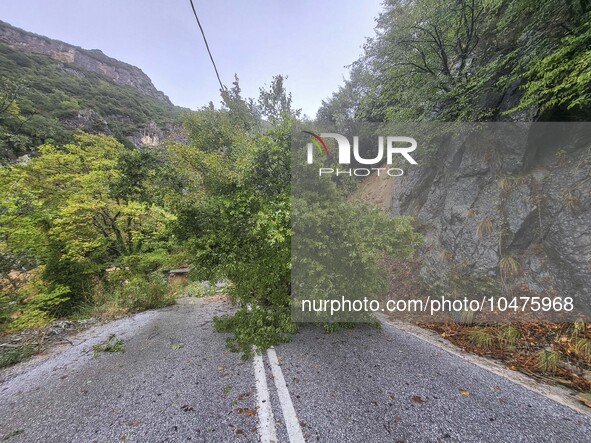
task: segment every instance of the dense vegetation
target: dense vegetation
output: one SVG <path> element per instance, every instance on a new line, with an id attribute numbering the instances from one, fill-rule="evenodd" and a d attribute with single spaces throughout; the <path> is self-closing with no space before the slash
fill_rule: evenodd
<path id="1" fill-rule="evenodd" d="M 0 307 L 0 320 L 10 329 L 42 326 L 52 319 L 70 313 L 87 305 L 112 305 L 123 308 L 154 307 L 169 303 L 168 292 L 163 276 L 156 271 L 174 258 L 174 246 L 167 229 L 174 217 L 166 208 L 165 187 L 172 189 L 171 183 L 166 183 L 168 166 L 157 158 L 155 152 L 125 147 L 110 136 L 81 134 L 74 135 L 74 142 L 61 146 L 46 144 L 39 147 L 37 156 L 25 163 L 4 166 L 0 171 L 0 193 L 2 200 L 2 211 L 0 215 L 2 276 L 8 289 L 3 292 Z"/>
<path id="2" fill-rule="evenodd" d="M 335 125 L 343 131 L 355 121 L 390 122 L 558 121 L 589 121 L 591 114 L 591 2 L 584 0 L 387 0 L 377 22 L 376 36 L 366 42 L 363 56 L 351 65 L 350 79 L 321 106 L 316 119 Z M 510 367 L 546 379 L 556 377 L 560 383 L 586 391 L 590 389 L 589 380 L 576 374 L 591 368 L 591 327 L 581 321 L 570 323 L 473 324 L 469 318 L 461 323 L 427 324 L 460 346 L 507 361 Z M 408 272 L 399 274 L 404 281 L 409 275 L 417 281 L 408 289 L 412 297 L 423 292 L 433 297 L 441 296 L 438 286 L 447 294 L 473 295 L 485 290 L 491 294 L 504 289 L 502 282 L 507 273 L 515 273 L 519 266 L 516 259 L 504 257 L 499 262 L 498 279 L 487 280 L 466 272 L 454 274 L 454 262 L 448 276 L 443 272 L 434 274 L 434 281 L 426 284 L 417 277 L 413 262 L 401 264 Z M 442 248 L 441 260 L 453 262 L 451 251 Z M 423 149 L 421 160 L 437 160 L 437 156 Z M 492 221 L 488 218 L 477 229 L 492 229 Z M 530 290 L 525 283 L 520 288 Z"/>
<path id="3" fill-rule="evenodd" d="M 293 110 L 281 76 L 276 76 L 268 88 L 262 89 L 258 101 L 242 99 L 238 80 L 224 94 L 220 110 L 210 105 L 183 118 L 189 143 L 168 142 L 157 151 L 126 146 L 109 136 L 77 133 L 70 144 L 47 143 L 40 146 L 29 161 L 7 164 L 1 169 L 0 186 L 3 201 L 0 222 L 4 287 L 0 322 L 6 330 L 40 327 L 55 318 L 82 312 L 122 312 L 161 306 L 171 302 L 172 290 L 166 286 L 162 271 L 191 262 L 193 280 L 228 280 L 227 294 L 239 307 L 234 315 L 218 319 L 217 328 L 235 333 L 229 344 L 249 356 L 255 344 L 260 350 L 288 339 L 297 329 L 291 317 L 291 269 L 292 203 L 298 210 L 300 223 L 293 226 L 323 235 L 324 230 L 343 233 L 354 224 L 366 224 L 365 236 L 351 236 L 347 241 L 359 252 L 346 260 L 350 268 L 376 276 L 382 249 L 395 254 L 407 254 L 419 240 L 408 219 L 398 221 L 375 211 L 358 210 L 345 203 L 346 193 L 331 182 L 292 201 L 291 190 L 291 134 L 299 128 L 298 111 Z M 319 255 L 312 263 L 316 272 L 326 274 L 336 289 L 345 276 L 333 273 Z M 343 248 L 337 243 L 333 252 Z"/>
<path id="4" fill-rule="evenodd" d="M 367 42 L 363 56 L 353 64 L 349 80 L 329 99 L 324 102 L 318 114 L 318 119 L 344 125 L 351 120 L 388 121 L 477 121 L 510 119 L 529 120 L 588 120 L 591 101 L 591 4 L 586 0 L 549 0 L 541 2 L 533 0 L 420 0 L 414 1 L 388 0 L 377 22 L 376 37 Z"/>
<path id="5" fill-rule="evenodd" d="M 22 54 L 0 44 L 0 146 L 5 164 L 0 170 L 0 255 L 3 290 L 0 296 L 0 327 L 7 330 L 42 326 L 52 319 L 98 306 L 121 311 L 155 307 L 170 303 L 172 294 L 161 271 L 191 262 L 193 280 L 228 280 L 227 293 L 239 307 L 235 315 L 218 319 L 217 329 L 234 332 L 229 344 L 249 355 L 254 344 L 260 349 L 288 340 L 297 327 L 291 317 L 293 260 L 302 260 L 299 250 L 292 251 L 291 239 L 294 232 L 306 231 L 310 242 L 306 247 L 314 249 L 316 240 L 329 231 L 361 253 L 343 256 L 343 267 L 353 279 L 357 272 L 374 277 L 376 293 L 382 289 L 378 263 L 384 252 L 396 257 L 408 257 L 420 241 L 409 219 L 395 219 L 346 203 L 347 185 L 327 180 L 323 189 L 310 189 L 292 199 L 291 135 L 304 128 L 279 75 L 256 101 L 242 98 L 237 79 L 232 88 L 222 92 L 222 108 L 211 105 L 183 116 L 188 143 L 167 142 L 157 150 L 140 149 L 120 142 L 132 129 L 151 121 L 164 124 L 180 117 L 171 109 L 128 88 L 117 87 L 91 72 L 78 77 L 64 71 L 63 66 L 44 57 Z M 591 97 L 591 8 L 587 0 L 456 0 L 387 0 L 378 21 L 377 36 L 367 42 L 364 56 L 352 66 L 351 77 L 319 110 L 318 120 L 344 128 L 353 121 L 399 121 L 521 119 L 587 119 Z M 88 107 L 104 118 L 115 137 L 72 132 L 63 126 L 63 120 Z M 333 249 L 306 253 L 306 266 L 336 293 L 347 282 L 345 273 L 331 274 L 325 259 L 342 247 L 336 242 Z M 314 294 L 320 289 L 300 280 L 298 289 Z M 366 226 L 361 235 L 350 235 L 349 226 Z M 25 153 L 33 153 L 30 160 L 16 163 L 12 160 Z"/>
<path id="6" fill-rule="evenodd" d="M 250 355 L 254 344 L 259 350 L 287 340 L 297 327 L 290 315 L 294 285 L 291 270 L 295 264 L 306 266 L 306 290 L 319 292 L 322 287 L 332 287 L 331 291 L 324 291 L 323 296 L 328 298 L 345 285 L 369 280 L 355 278 L 361 274 L 376 276 L 379 272 L 378 261 L 384 250 L 401 256 L 409 252 L 419 240 L 409 220 L 392 219 L 376 211 L 368 211 L 345 203 L 346 193 L 329 180 L 322 188 L 313 188 L 304 193 L 292 194 L 293 179 L 291 138 L 293 133 L 301 130 L 297 112 L 291 108 L 291 97 L 285 90 L 282 76 L 276 76 L 268 89 L 262 89 L 257 103 L 242 100 L 237 81 L 229 92 L 224 93 L 224 108 L 217 112 L 210 108 L 189 116 L 188 124 L 192 145 L 172 147 L 180 162 L 184 162 L 183 181 L 187 186 L 177 211 L 176 233 L 188 248 L 194 264 L 196 276 L 201 279 L 227 278 L 231 283 L 227 293 L 240 307 L 234 315 L 217 319 L 217 329 L 235 333 L 229 341 L 231 347 L 242 351 L 244 356 Z M 292 235 L 303 231 L 316 252 L 292 250 Z M 348 249 L 347 264 L 349 273 L 340 273 L 326 258 Z M 348 229 L 355 234 L 338 239 L 333 243 L 320 240 L 328 233 L 345 235 Z M 224 142 L 216 149 L 212 149 L 211 137 Z M 353 226 L 364 226 L 363 236 Z"/>

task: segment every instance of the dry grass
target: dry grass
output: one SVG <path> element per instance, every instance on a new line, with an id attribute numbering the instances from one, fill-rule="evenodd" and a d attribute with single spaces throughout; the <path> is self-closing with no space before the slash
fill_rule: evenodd
<path id="1" fill-rule="evenodd" d="M 555 374 L 557 370 L 561 358 L 561 354 L 559 352 L 552 350 L 543 349 L 538 352 L 537 356 L 537 360 L 536 367 L 542 372 Z"/>
<path id="2" fill-rule="evenodd" d="M 514 257 L 510 256 L 503 256 L 500 261 L 498 265 L 501 279 L 505 281 L 516 276 L 521 272 L 521 268 L 518 262 Z"/>
<path id="3" fill-rule="evenodd" d="M 453 261 L 453 254 L 451 251 L 443 249 L 438 255 L 438 261 L 442 263 L 448 263 Z"/>
<path id="4" fill-rule="evenodd" d="M 563 200 L 565 207 L 572 210 L 575 209 L 581 205 L 580 191 L 576 190 L 571 190 L 564 195 Z"/>
<path id="5" fill-rule="evenodd" d="M 453 343 L 470 352 L 480 355 L 487 356 L 503 361 L 510 369 L 519 371 L 548 383 L 561 384 L 579 391 L 587 392 L 591 390 L 591 380 L 585 374 L 591 371 L 591 327 L 580 322 L 570 323 L 525 322 L 512 324 L 502 324 L 494 323 L 466 326 L 456 323 L 426 323 L 420 325 L 434 330 Z M 576 329 L 576 336 L 572 336 Z"/>
<path id="6" fill-rule="evenodd" d="M 488 218 L 483 219 L 478 223 L 477 228 L 477 236 L 480 238 L 490 235 L 493 232 L 494 228 L 494 223 L 492 218 L 488 217 Z"/>

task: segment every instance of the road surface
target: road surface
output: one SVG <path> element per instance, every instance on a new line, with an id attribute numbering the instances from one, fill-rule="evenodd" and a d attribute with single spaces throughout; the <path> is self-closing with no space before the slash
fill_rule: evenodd
<path id="1" fill-rule="evenodd" d="M 0 441 L 34 443 L 98 442 L 271 442 L 438 442 L 591 442 L 591 418 L 392 326 L 376 329 L 364 327 L 325 334 L 316 326 L 304 326 L 294 340 L 247 362 L 225 348 L 226 335 L 213 332 L 212 318 L 232 309 L 221 297 L 179 300 L 178 305 L 129 317 L 85 331 L 73 339 L 73 344 L 0 384 Z M 113 334 L 125 341 L 123 353 L 101 353 L 93 357 L 92 346 Z"/>

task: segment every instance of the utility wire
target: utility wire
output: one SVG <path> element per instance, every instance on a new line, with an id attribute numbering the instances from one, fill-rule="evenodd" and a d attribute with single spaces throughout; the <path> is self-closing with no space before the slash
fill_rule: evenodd
<path id="1" fill-rule="evenodd" d="M 213 66 L 216 75 L 222 91 L 224 91 L 227 89 L 223 84 L 220 77 L 218 70 L 211 52 L 202 26 L 199 19 L 194 5 L 193 0 L 189 0 L 195 17 L 203 38 L 205 45 Z"/>

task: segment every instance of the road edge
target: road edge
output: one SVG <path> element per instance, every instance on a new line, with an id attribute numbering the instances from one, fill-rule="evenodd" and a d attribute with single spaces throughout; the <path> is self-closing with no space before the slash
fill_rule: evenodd
<path id="1" fill-rule="evenodd" d="M 376 317 L 382 325 L 391 327 L 400 330 L 409 334 L 436 347 L 508 380 L 582 414 L 591 417 L 591 408 L 586 407 L 576 399 L 571 391 L 564 387 L 548 385 L 538 381 L 520 372 L 510 370 L 497 360 L 468 353 L 452 343 L 439 336 L 437 333 L 403 321 L 391 319 L 385 314 L 377 312 Z"/>

